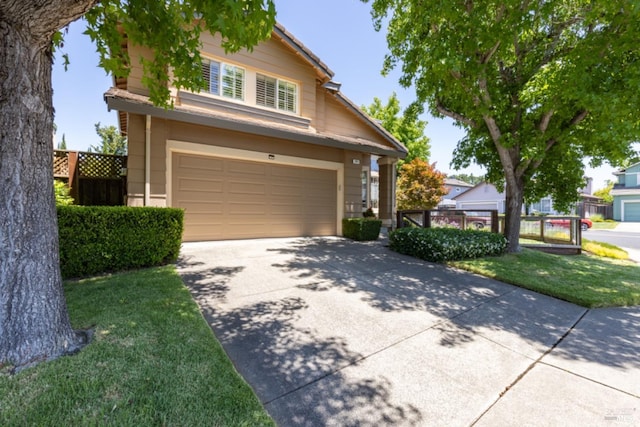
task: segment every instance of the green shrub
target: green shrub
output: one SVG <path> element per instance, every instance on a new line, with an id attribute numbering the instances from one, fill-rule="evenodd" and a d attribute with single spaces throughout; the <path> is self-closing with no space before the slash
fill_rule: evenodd
<path id="1" fill-rule="evenodd" d="M 402 228 L 390 233 L 389 240 L 391 249 L 397 252 L 433 262 L 442 262 L 489 256 L 496 256 L 505 253 L 507 245 L 507 241 L 504 235 L 473 230 L 463 230 L 452 228 Z"/>
<path id="2" fill-rule="evenodd" d="M 179 253 L 183 228 L 183 210 L 172 208 L 89 206 L 58 206 L 58 217 L 60 248 L 60 262 L 63 278 L 85 276 L 106 272 L 153 266 L 175 261 Z"/>
<path id="3" fill-rule="evenodd" d="M 344 236 L 357 241 L 365 241 L 376 240 L 379 235 L 382 223 L 382 221 L 374 218 L 367 217 L 365 218 L 345 218 L 342 220 L 343 232 Z"/>
<path id="4" fill-rule="evenodd" d="M 61 206 L 65 206 L 74 204 L 74 200 L 69 194 L 69 188 L 67 184 L 59 180 L 54 180 L 54 194 L 55 192 L 56 205 Z"/>
<path id="5" fill-rule="evenodd" d="M 604 222 L 604 218 L 603 215 L 599 214 L 591 214 L 590 219 L 593 222 Z"/>

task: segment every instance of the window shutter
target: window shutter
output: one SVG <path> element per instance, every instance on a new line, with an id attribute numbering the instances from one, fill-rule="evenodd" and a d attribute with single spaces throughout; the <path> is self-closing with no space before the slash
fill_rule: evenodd
<path id="1" fill-rule="evenodd" d="M 297 90 L 297 86 L 292 83 L 284 81 L 278 81 L 278 109 L 284 110 L 289 112 L 296 113 Z"/>
<path id="2" fill-rule="evenodd" d="M 276 79 L 259 74 L 257 74 L 256 79 L 256 104 L 272 108 L 276 108 Z"/>
<path id="3" fill-rule="evenodd" d="M 222 96 L 240 100 L 244 100 L 244 69 L 234 66 L 224 64 L 223 68 L 222 83 Z"/>
<path id="4" fill-rule="evenodd" d="M 236 67 L 233 67 L 235 72 L 235 86 L 234 95 L 235 99 L 242 100 L 244 99 L 244 69 Z"/>

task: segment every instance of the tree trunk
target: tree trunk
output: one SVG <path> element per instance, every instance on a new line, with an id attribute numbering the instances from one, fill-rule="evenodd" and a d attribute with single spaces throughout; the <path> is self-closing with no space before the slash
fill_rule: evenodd
<path id="1" fill-rule="evenodd" d="M 7 10 L 0 10 L 0 364 L 21 367 L 58 357 L 79 350 L 85 341 L 84 335 L 72 330 L 66 308 L 59 265 L 57 220 L 53 187 L 53 116 L 51 75 L 52 71 L 51 30 L 45 37 L 37 22 L 28 23 L 29 11 L 24 21 L 8 15 Z M 34 27 L 41 32 L 34 36 Z M 11 7 L 12 3 L 1 7 Z"/>
<path id="2" fill-rule="evenodd" d="M 506 173 L 506 191 L 505 222 L 504 235 L 508 241 L 507 252 L 512 253 L 519 252 L 521 248 L 519 243 L 521 216 L 524 197 L 524 180 L 513 176 Z"/>

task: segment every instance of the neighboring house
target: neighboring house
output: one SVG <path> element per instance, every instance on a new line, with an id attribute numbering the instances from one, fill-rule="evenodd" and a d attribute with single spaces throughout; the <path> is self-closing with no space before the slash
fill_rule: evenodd
<path id="1" fill-rule="evenodd" d="M 640 162 L 632 165 L 624 169 L 614 172 L 618 179 L 611 191 L 613 198 L 613 219 L 618 221 L 631 222 L 640 221 Z"/>
<path id="2" fill-rule="evenodd" d="M 456 203 L 456 209 L 473 210 L 497 209 L 499 213 L 505 213 L 506 197 L 504 191 L 498 191 L 494 185 L 489 183 L 483 182 L 459 195 L 452 198 Z M 528 206 L 528 212 L 532 214 L 537 213 L 551 215 L 562 215 L 567 214 L 555 210 L 553 206 L 553 199 L 550 197 L 545 197 L 538 201 Z M 592 182 L 592 178 L 586 178 L 587 184 L 584 188 L 580 190 L 582 201 L 591 201 L 596 198 L 591 195 Z M 523 214 L 527 210 L 523 205 Z"/>
<path id="3" fill-rule="evenodd" d="M 197 93 L 171 88 L 174 109 L 157 108 L 149 101 L 148 92 L 141 84 L 142 69 L 135 60 L 128 79 L 118 79 L 105 96 L 108 107 L 119 111 L 120 130 L 128 137 L 129 145 L 127 199 L 129 205 L 171 206 L 185 209 L 184 241 L 272 237 L 342 235 L 341 218 L 363 215 L 363 200 L 372 200 L 370 164 L 372 157 L 377 158 L 379 185 L 378 215 L 388 227 L 392 224 L 395 208 L 394 174 L 396 161 L 406 155 L 406 148 L 340 92 L 340 84 L 333 82 L 333 72 L 305 46 L 278 24 L 274 28 L 271 38 L 257 45 L 252 52 L 225 53 L 218 35 L 202 34 L 202 71 L 208 83 L 206 90 Z M 128 52 L 131 59 L 150 55 L 149 50 L 129 44 Z"/>
<path id="4" fill-rule="evenodd" d="M 484 182 L 482 182 L 460 194 L 454 196 L 451 200 L 455 201 L 456 205 L 456 209 L 471 210 L 492 210 L 497 209 L 500 214 L 505 212 L 505 193 L 498 191 L 494 185 Z"/>
<path id="5" fill-rule="evenodd" d="M 444 182 L 444 186 L 447 191 L 447 194 L 443 196 L 443 198 L 439 204 L 438 202 L 438 208 L 456 208 L 456 202 L 452 199 L 457 196 L 461 194 L 474 187 L 474 185 L 465 182 L 457 179 L 446 178 Z"/>

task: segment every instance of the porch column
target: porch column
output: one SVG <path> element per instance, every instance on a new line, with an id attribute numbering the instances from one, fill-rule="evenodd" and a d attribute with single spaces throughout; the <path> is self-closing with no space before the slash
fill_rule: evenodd
<path id="1" fill-rule="evenodd" d="M 394 226 L 396 207 L 395 187 L 396 179 L 396 170 L 395 165 L 398 159 L 384 156 L 378 159 L 377 162 L 379 166 L 379 208 L 378 217 L 382 220 L 383 226 L 390 228 Z"/>

